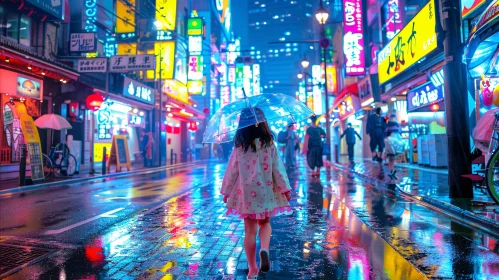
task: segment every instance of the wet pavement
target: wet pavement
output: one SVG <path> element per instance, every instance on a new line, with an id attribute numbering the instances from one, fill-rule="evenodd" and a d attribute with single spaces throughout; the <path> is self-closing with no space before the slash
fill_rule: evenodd
<path id="1" fill-rule="evenodd" d="M 195 164 L 165 172 L 37 191 L 0 198 L 0 245 L 24 246 L 24 250 L 43 249 L 48 251 L 45 257 L 12 275 L 8 279 L 245 279 L 246 259 L 243 249 L 243 224 L 237 217 L 224 217 L 225 208 L 219 193 L 225 164 L 213 163 Z M 452 279 L 494 279 L 499 276 L 499 243 L 493 238 L 412 203 L 396 197 L 392 192 L 377 187 L 341 171 L 331 169 L 319 179 L 311 179 L 305 167 L 301 166 L 296 170 L 288 170 L 293 189 L 292 205 L 295 211 L 292 215 L 272 219 L 273 233 L 271 243 L 272 270 L 259 279 L 422 279 L 429 278 Z M 6 258 L 0 257 L 0 270 Z"/>

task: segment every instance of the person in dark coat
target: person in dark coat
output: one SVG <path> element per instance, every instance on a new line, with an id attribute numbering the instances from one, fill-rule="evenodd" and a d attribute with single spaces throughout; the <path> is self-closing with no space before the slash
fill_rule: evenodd
<path id="1" fill-rule="evenodd" d="M 307 162 L 309 166 L 312 170 L 312 177 L 320 177 L 320 168 L 324 166 L 322 157 L 323 155 L 323 141 L 322 139 L 326 137 L 326 132 L 322 128 L 318 127 L 316 123 L 317 119 L 314 115 L 310 118 L 311 120 L 311 125 L 306 131 L 305 139 L 304 143 L 303 152 L 307 157 Z"/>
<path id="2" fill-rule="evenodd" d="M 149 136 L 146 132 L 145 130 L 141 130 L 140 147 L 141 152 L 143 157 L 143 161 L 144 167 L 147 167 L 147 162 L 146 158 L 147 152 L 147 146 L 149 142 Z"/>
<path id="3" fill-rule="evenodd" d="M 348 123 L 347 127 L 341 136 L 342 139 L 345 135 L 346 137 L 346 142 L 348 147 L 348 151 L 349 161 L 353 163 L 354 152 L 354 148 L 356 141 L 356 135 L 360 140 L 362 139 L 355 129 L 352 128 L 352 124 Z"/>
<path id="4" fill-rule="evenodd" d="M 373 155 L 373 161 L 382 162 L 382 155 L 384 148 L 384 141 L 385 135 L 386 123 L 383 117 L 381 117 L 381 108 L 377 107 L 375 111 L 375 114 L 371 114 L 368 118 L 366 126 L 366 132 L 370 137 L 370 148 Z"/>

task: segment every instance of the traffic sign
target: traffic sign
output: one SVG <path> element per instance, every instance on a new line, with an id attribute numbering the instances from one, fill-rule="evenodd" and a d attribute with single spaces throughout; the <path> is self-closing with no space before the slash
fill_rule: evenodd
<path id="1" fill-rule="evenodd" d="M 325 48 L 324 49 L 328 48 L 330 44 L 330 40 L 327 38 L 322 38 L 319 43 L 320 43 L 321 48 Z"/>

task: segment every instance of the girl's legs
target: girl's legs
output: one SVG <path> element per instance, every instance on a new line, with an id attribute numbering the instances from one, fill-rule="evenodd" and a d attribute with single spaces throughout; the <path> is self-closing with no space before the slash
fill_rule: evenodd
<path id="1" fill-rule="evenodd" d="M 248 277 L 253 276 L 258 274 L 258 267 L 256 263 L 256 237 L 258 226 L 257 221 L 249 218 L 244 218 L 245 233 L 244 244 L 245 252 L 247 257 L 249 269 Z"/>
<path id="2" fill-rule="evenodd" d="M 270 223 L 270 218 L 268 217 L 264 220 L 258 220 L 259 229 L 259 233 L 260 243 L 261 249 L 265 249 L 269 250 L 269 247 L 272 230 Z"/>

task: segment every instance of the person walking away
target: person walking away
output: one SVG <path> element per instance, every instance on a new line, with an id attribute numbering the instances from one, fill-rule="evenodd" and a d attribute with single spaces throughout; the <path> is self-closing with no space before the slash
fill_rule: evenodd
<path id="1" fill-rule="evenodd" d="M 361 140 L 362 140 L 361 136 L 358 134 L 356 130 L 352 128 L 352 124 L 348 123 L 346 128 L 341 136 L 342 139 L 345 135 L 346 137 L 346 141 L 348 148 L 348 154 L 349 160 L 352 164 L 353 163 L 354 157 L 354 148 L 356 141 L 355 135 L 356 136 Z"/>
<path id="2" fill-rule="evenodd" d="M 287 131 L 285 151 L 285 162 L 287 167 L 290 168 L 295 168 L 296 164 L 296 160 L 295 147 L 299 140 L 298 141 L 298 136 L 296 132 L 293 129 L 294 124 L 291 124 L 287 126 Z"/>
<path id="3" fill-rule="evenodd" d="M 324 165 L 322 156 L 323 152 L 323 143 L 322 139 L 326 137 L 326 132 L 316 124 L 317 118 L 316 116 L 312 116 L 310 119 L 312 123 L 308 129 L 307 127 L 304 143 L 303 152 L 307 157 L 307 163 L 312 170 L 312 177 L 320 177 L 320 168 Z"/>
<path id="4" fill-rule="evenodd" d="M 146 145 L 146 155 L 145 160 L 148 166 L 152 167 L 153 166 L 152 161 L 153 163 L 153 149 L 155 141 L 152 135 L 152 132 L 148 132 L 147 135 L 148 141 Z"/>
<path id="5" fill-rule="evenodd" d="M 370 137 L 370 148 L 373 155 L 373 161 L 382 162 L 382 155 L 384 147 L 385 130 L 386 124 L 385 120 L 381 116 L 381 108 L 375 108 L 375 114 L 370 115 L 367 121 L 366 128 L 366 132 Z"/>
<path id="6" fill-rule="evenodd" d="M 149 137 L 145 131 L 146 130 L 141 130 L 140 147 L 141 153 L 143 157 L 143 161 L 144 167 L 147 167 L 146 155 L 147 151 L 147 145 L 149 141 Z"/>
<path id="7" fill-rule="evenodd" d="M 393 133 L 397 133 L 400 134 L 401 131 L 400 126 L 397 119 L 396 114 L 391 114 L 386 126 L 385 132 L 388 138 L 388 134 L 389 132 Z"/>
<path id="8" fill-rule="evenodd" d="M 386 153 L 388 161 L 388 166 L 389 176 L 392 182 L 393 181 L 397 180 L 396 176 L 396 171 L 394 167 L 394 165 L 395 161 L 400 154 L 403 153 L 404 149 L 404 144 L 400 137 L 400 134 L 389 132 L 388 131 L 388 136 L 385 140 Z"/>
<path id="9" fill-rule="evenodd" d="M 234 142 L 235 147 L 228 164 L 224 177 L 221 190 L 227 209 L 226 215 L 233 214 L 237 215 L 244 220 L 245 235 L 244 240 L 244 246 L 249 268 L 247 279 L 256 279 L 259 272 L 256 262 L 256 236 L 259 227 L 260 251 L 260 271 L 265 272 L 270 271 L 270 263 L 269 248 L 272 229 L 269 218 L 283 214 L 291 214 L 292 210 L 289 204 L 291 197 L 291 189 L 285 169 L 277 150 L 273 135 L 265 121 L 251 126 L 237 129 Z M 252 110 L 259 114 L 264 115 L 260 108 L 242 110 L 241 115 L 253 115 Z"/>

